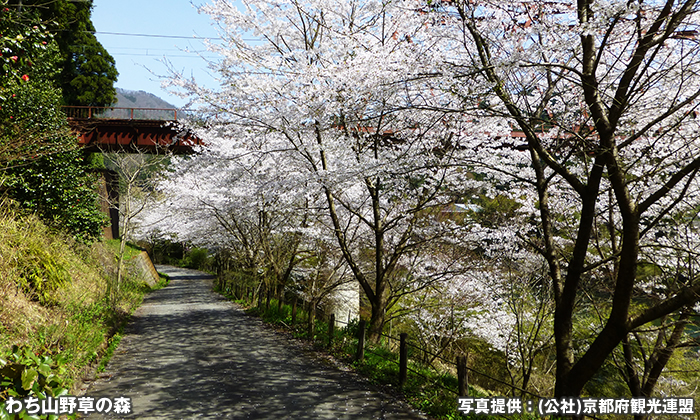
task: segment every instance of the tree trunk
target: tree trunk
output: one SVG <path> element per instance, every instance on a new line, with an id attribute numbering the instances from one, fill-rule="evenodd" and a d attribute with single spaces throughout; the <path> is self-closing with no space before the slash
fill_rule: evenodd
<path id="1" fill-rule="evenodd" d="M 382 296 L 378 302 L 372 302 L 372 310 L 367 338 L 369 342 L 376 344 L 380 341 L 385 320 L 387 302 Z M 378 297 L 380 295 L 374 295 Z"/>
<path id="2" fill-rule="evenodd" d="M 258 288 L 258 293 L 257 298 L 258 304 L 257 306 L 260 310 L 262 307 L 263 300 L 264 288 L 263 283 L 261 282 Z"/>
<path id="3" fill-rule="evenodd" d="M 282 285 L 278 285 L 278 291 L 277 295 L 278 303 L 278 314 L 281 314 L 284 303 L 284 286 Z"/>
<path id="4" fill-rule="evenodd" d="M 314 301 L 310 301 L 309 304 L 308 314 L 307 321 L 307 327 L 308 339 L 313 340 L 314 329 L 314 325 L 316 314 L 316 308 L 315 310 L 316 305 Z"/>

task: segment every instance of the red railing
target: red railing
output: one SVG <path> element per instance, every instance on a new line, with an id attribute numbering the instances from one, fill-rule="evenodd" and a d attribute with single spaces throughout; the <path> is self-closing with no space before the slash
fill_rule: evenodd
<path id="1" fill-rule="evenodd" d="M 178 109 L 152 108 L 107 107 L 75 106 L 64 106 L 62 108 L 69 119 L 92 119 L 145 120 L 177 120 Z"/>

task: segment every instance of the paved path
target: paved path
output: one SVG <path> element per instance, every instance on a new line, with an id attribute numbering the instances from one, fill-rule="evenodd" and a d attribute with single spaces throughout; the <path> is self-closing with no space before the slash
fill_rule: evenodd
<path id="1" fill-rule="evenodd" d="M 131 397 L 134 413 L 124 418 L 144 419 L 200 419 L 219 418 L 242 419 L 417 419 L 424 418 L 349 372 L 345 372 L 311 357 L 292 341 L 263 327 L 260 320 L 246 315 L 240 308 L 211 291 L 211 281 L 201 272 L 159 265 L 158 270 L 171 275 L 171 282 L 166 288 L 147 294 L 143 304 L 136 312 L 106 372 L 110 376 L 97 380 L 85 395 L 92 397 Z M 88 419 L 98 419 L 103 417 L 93 414 Z"/>

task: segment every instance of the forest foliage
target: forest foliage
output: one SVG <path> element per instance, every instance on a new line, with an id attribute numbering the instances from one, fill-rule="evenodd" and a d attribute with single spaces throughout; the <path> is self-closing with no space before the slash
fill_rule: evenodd
<path id="1" fill-rule="evenodd" d="M 89 21 L 90 2 L 10 2 L 3 0 L 0 4 L 0 401 L 12 397 L 59 395 L 76 392 L 83 378 L 90 379 L 97 362 L 104 356 L 108 340 L 115 335 L 149 288 L 134 278 L 128 263 L 120 293 L 107 301 L 106 286 L 116 274 L 116 253 L 99 240 L 106 218 L 98 206 L 99 159 L 92 159 L 77 148 L 77 137 L 71 132 L 61 106 L 67 104 L 111 104 L 114 99 L 113 81 L 117 77 L 111 59 L 88 31 L 93 29 Z M 76 43 L 91 43 L 92 55 L 76 59 Z M 77 97 L 75 89 L 87 91 L 90 96 Z M 0 418 L 10 418 L 4 408 L 0 406 Z"/>
<path id="2" fill-rule="evenodd" d="M 60 79 L 60 75 L 70 63 L 63 57 L 61 42 L 49 28 L 58 19 L 69 19 L 65 16 L 51 15 L 45 10 L 24 2 L 22 7 L 3 1 L 3 11 L 0 23 L 2 57 L 3 63 L 0 87 L 0 191 L 27 209 L 36 212 L 47 225 L 63 231 L 82 241 L 92 241 L 101 235 L 106 218 L 99 210 L 97 188 L 98 175 L 92 165 L 89 157 L 77 149 L 77 139 L 70 129 L 61 106 L 73 102 Z M 55 6 L 68 2 L 52 2 Z M 99 92 L 96 84 L 92 92 Z"/>
<path id="3" fill-rule="evenodd" d="M 442 352 L 461 351 L 468 340 L 480 340 L 505 356 L 507 372 L 514 386 L 553 396 L 648 396 L 660 393 L 692 394 L 698 382 L 693 377 L 668 373 L 680 359 L 696 370 L 698 354 L 697 327 L 700 278 L 697 268 L 700 195 L 697 108 L 700 104 L 697 38 L 700 10 L 694 1 L 625 2 L 415 1 L 373 2 L 249 1 L 240 6 L 221 0 L 202 7 L 218 25 L 222 41 L 208 45 L 220 57 L 208 63 L 222 84 L 215 89 L 174 71 L 167 83 L 199 109 L 186 124 L 207 144 L 195 156 L 176 159 L 167 179 L 158 186 L 164 200 L 143 218 L 143 237 L 174 236 L 218 251 L 228 279 L 280 297 L 291 290 L 312 302 L 347 281 L 359 284 L 374 343 L 391 320 L 416 333 L 424 343 Z"/>

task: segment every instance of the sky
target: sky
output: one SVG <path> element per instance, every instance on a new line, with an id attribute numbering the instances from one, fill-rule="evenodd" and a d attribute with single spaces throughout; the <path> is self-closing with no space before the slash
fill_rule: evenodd
<path id="1" fill-rule="evenodd" d="M 210 87 L 215 87 L 216 83 L 207 71 L 206 62 L 194 52 L 202 52 L 203 57 L 216 58 L 210 53 L 206 52 L 202 40 L 197 38 L 218 38 L 217 29 L 208 15 L 198 13 L 195 5 L 205 4 L 206 0 L 195 0 L 193 4 L 188 0 L 93 0 L 92 21 L 95 27 L 97 39 L 115 59 L 119 76 L 115 86 L 123 89 L 149 92 L 178 107 L 184 107 L 186 100 L 173 95 L 162 89 L 160 77 L 167 75 L 167 68 L 163 61 L 165 59 L 171 62 L 174 68 L 183 72 Z"/>

